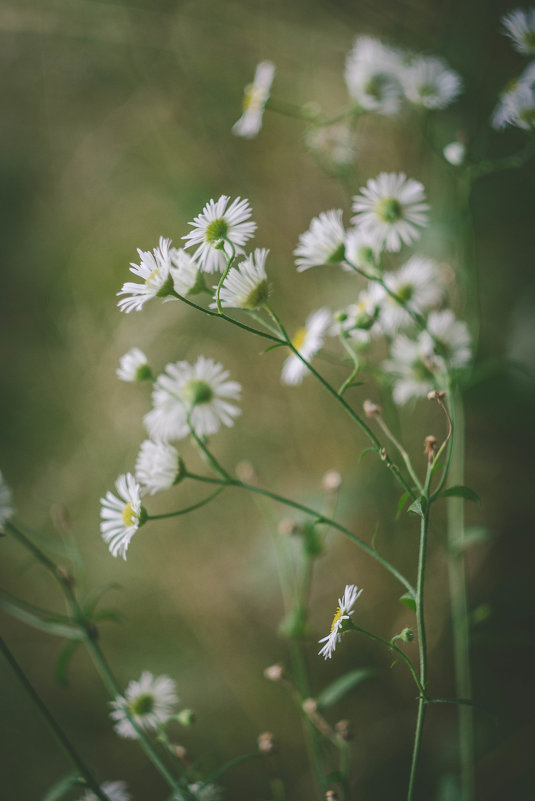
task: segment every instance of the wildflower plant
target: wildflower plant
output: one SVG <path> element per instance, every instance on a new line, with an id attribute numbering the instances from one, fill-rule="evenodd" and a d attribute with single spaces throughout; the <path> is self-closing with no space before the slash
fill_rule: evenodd
<path id="1" fill-rule="evenodd" d="M 111 555 L 126 560 L 132 549 L 148 549 L 148 538 L 136 534 L 156 526 L 158 520 L 190 514 L 232 489 L 289 509 L 297 519 L 280 523 L 279 534 L 299 537 L 304 582 L 285 572 L 286 618 L 282 627 L 293 648 L 293 668 L 281 663 L 266 669 L 265 677 L 282 686 L 297 704 L 310 747 L 313 773 L 321 793 L 350 800 L 352 779 L 347 727 L 335 727 L 328 719 L 329 698 L 339 700 L 358 683 L 346 676 L 310 696 L 306 662 L 321 655 L 336 665 L 338 646 L 346 634 L 364 636 L 395 658 L 413 683 L 415 727 L 412 754 L 406 765 L 407 801 L 415 799 L 420 773 L 426 711 L 431 704 L 452 703 L 460 709 L 460 799 L 474 800 L 474 739 L 464 567 L 457 546 L 464 528 L 463 500 L 479 500 L 462 479 L 462 389 L 470 374 L 476 347 L 469 326 L 440 266 L 419 242 L 425 230 L 434 225 L 433 197 L 419 180 L 402 172 L 383 172 L 359 181 L 345 209 L 319 209 L 286 258 L 305 282 L 314 270 L 331 271 L 333 281 L 346 281 L 348 304 L 339 310 L 326 300 L 318 310 L 295 309 L 304 325 L 294 330 L 282 320 L 271 280 L 277 268 L 267 247 L 254 247 L 257 226 L 249 198 L 199 198 L 199 213 L 175 233 L 185 248 L 173 248 L 171 239 L 161 235 L 153 250 L 138 250 L 139 262 L 130 265 L 139 282 L 126 281 L 118 293 L 118 310 L 158 315 L 158 300 L 195 309 L 202 327 L 203 316 L 231 326 L 267 346 L 262 358 L 282 361 L 279 392 L 293 392 L 301 383 L 316 381 L 345 419 L 356 449 L 368 448 L 401 492 L 397 513 L 407 513 L 419 536 L 417 556 L 409 571 L 399 568 L 369 537 L 341 522 L 335 504 L 348 485 L 335 470 L 325 473 L 323 509 L 275 492 L 260 483 L 251 466 L 235 475 L 217 454 L 217 435 L 224 426 L 239 438 L 240 399 L 247 393 L 247 364 L 234 376 L 208 353 L 198 353 L 191 363 L 180 352 L 167 353 L 159 376 L 153 367 L 158 356 L 133 347 L 121 358 L 116 377 L 130 384 L 151 384 L 152 394 L 142 421 L 148 435 L 140 445 L 135 466 L 129 464 L 101 500 L 100 534 Z M 0 475 L 0 523 L 52 574 L 65 595 L 69 614 L 59 617 L 26 608 L 26 620 L 87 646 L 110 694 L 111 724 L 118 736 L 138 743 L 168 786 L 169 798 L 208 801 L 222 798 L 219 780 L 243 759 L 272 757 L 275 738 L 262 734 L 260 751 L 205 772 L 171 741 L 167 728 L 192 724 L 191 710 L 179 710 L 175 679 L 146 670 L 121 691 L 97 642 L 98 604 L 82 598 L 72 576 L 63 572 L 15 521 L 11 492 Z M 334 121 L 352 127 L 361 114 L 397 115 L 405 107 L 417 114 L 440 113 L 461 95 L 464 80 L 441 57 L 408 53 L 372 38 L 359 35 L 347 57 L 344 77 L 351 103 Z M 374 606 L 364 573 L 345 586 L 326 636 L 316 637 L 327 628 L 328 611 L 312 623 L 309 602 L 314 564 L 328 546 L 328 531 L 342 535 L 397 581 L 407 623 L 399 633 L 370 631 L 360 626 L 361 614 Z M 426 560 L 438 501 L 456 504 L 447 538 L 457 676 L 455 698 L 441 698 L 434 694 L 426 629 Z M 84 800 L 125 801 L 131 797 L 123 781 L 99 783 L 27 680 L 2 639 L 2 651 L 77 766 L 85 791 Z M 234 133 L 251 139 L 260 129 L 265 111 L 283 108 L 270 95 L 275 68 L 269 61 L 259 64 Z M 496 127 L 513 124 L 530 134 L 535 124 L 531 68 L 501 97 L 491 123 Z M 377 400 L 382 392 L 390 407 L 404 407 L 410 420 L 426 405 L 433 410 L 432 427 L 418 454 L 411 453 L 391 414 Z M 464 143 L 442 142 L 444 169 L 459 170 L 470 184 L 503 163 L 477 162 Z M 520 54 L 533 54 L 534 11 L 516 11 L 503 18 L 507 34 Z M 309 149 L 321 148 L 322 136 L 309 137 L 333 126 L 333 119 L 293 106 L 290 112 L 307 126 Z M 204 491 L 199 501 L 188 506 L 170 500 L 186 482 Z M 336 383 L 325 377 L 318 358 L 327 347 L 339 372 Z M 170 511 L 152 513 L 153 496 L 165 491 Z M 270 774 L 273 799 L 284 799 L 281 776 Z M 202 455 L 204 467 L 200 473 L 190 468 L 192 450 Z M 533 153 L 533 138 L 528 148 L 512 158 L 521 164 Z M 333 601 L 343 587 L 328 588 Z M 122 389 L 143 392 L 142 385 Z"/>

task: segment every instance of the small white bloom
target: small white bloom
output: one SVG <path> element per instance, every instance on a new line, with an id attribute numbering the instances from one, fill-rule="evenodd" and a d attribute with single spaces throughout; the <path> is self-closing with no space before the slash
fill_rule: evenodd
<path id="1" fill-rule="evenodd" d="M 153 408 L 143 419 L 150 436 L 154 440 L 167 442 L 184 438 L 190 433 L 187 420 L 189 414 L 192 427 L 199 436 L 208 436 L 216 433 L 223 424 L 230 427 L 234 424 L 233 418 L 241 413 L 240 409 L 228 401 L 239 399 L 241 388 L 239 383 L 227 380 L 229 375 L 220 363 L 215 362 L 211 359 L 200 356 L 194 365 L 181 361 L 167 365 L 164 373 L 158 377 L 152 396 Z"/>
<path id="2" fill-rule="evenodd" d="M 216 201 L 212 199 L 206 204 L 201 213 L 189 224 L 194 228 L 191 232 L 182 238 L 187 241 L 185 248 L 196 247 L 193 257 L 200 265 L 204 272 L 211 273 L 224 270 L 227 260 L 231 253 L 230 242 L 235 249 L 236 253 L 243 253 L 243 245 L 253 236 L 257 226 L 255 222 L 251 220 L 252 210 L 248 200 L 236 198 L 227 209 L 230 197 L 223 195 Z"/>
<path id="3" fill-rule="evenodd" d="M 211 783 L 205 784 L 199 782 L 188 785 L 188 789 L 193 793 L 197 801 L 220 801 L 222 794 L 221 788 Z M 185 801 L 184 795 L 180 792 L 174 795 L 174 801 Z"/>
<path id="4" fill-rule="evenodd" d="M 269 252 L 267 249 L 256 249 L 253 253 L 248 256 L 235 268 L 231 268 L 221 287 L 220 296 L 221 305 L 227 307 L 249 309 L 255 309 L 261 307 L 269 298 L 269 286 L 265 266 L 266 259 Z M 215 300 L 211 307 L 218 308 Z"/>
<path id="5" fill-rule="evenodd" d="M 322 347 L 325 335 L 332 319 L 331 313 L 328 309 L 322 308 L 313 313 L 308 317 L 304 327 L 298 329 L 292 340 L 292 344 L 308 363 Z M 307 372 L 307 368 L 293 351 L 286 359 L 283 365 L 281 376 L 282 383 L 288 385 L 296 385 L 300 384 Z"/>
<path id="6" fill-rule="evenodd" d="M 356 214 L 351 221 L 374 241 L 377 248 L 385 247 L 387 251 L 398 251 L 403 243 L 409 244 L 419 238 L 420 234 L 418 228 L 426 225 L 429 206 L 425 201 L 424 187 L 420 182 L 406 178 L 405 174 L 381 173 L 377 178 L 369 180 L 359 195 L 353 198 L 353 210 Z"/>
<path id="7" fill-rule="evenodd" d="M 414 255 L 397 272 L 388 272 L 384 274 L 384 284 L 414 312 L 421 313 L 426 311 L 440 303 L 444 295 L 444 286 L 439 265 L 433 260 Z M 374 294 L 377 300 L 382 296 L 379 319 L 385 330 L 389 333 L 395 333 L 398 329 L 413 324 L 413 319 L 405 309 L 378 284 Z"/>
<path id="8" fill-rule="evenodd" d="M 115 730 L 119 736 L 129 739 L 136 739 L 138 735 L 127 714 L 128 711 L 138 726 L 144 730 L 155 730 L 170 717 L 178 700 L 175 682 L 165 674 L 155 678 L 151 672 L 144 671 L 139 680 L 130 682 L 123 696 L 119 696 L 109 704 L 112 708 L 110 715 L 114 723 Z"/>
<path id="9" fill-rule="evenodd" d="M 342 316 L 338 315 L 338 321 L 334 324 L 329 333 L 335 336 L 343 335 L 349 338 L 355 347 L 363 347 L 370 344 L 372 340 L 383 333 L 381 326 L 376 322 L 384 296 L 375 291 L 376 284 L 371 284 L 370 289 L 361 291 L 357 298 L 357 302 L 348 306 Z"/>
<path id="10" fill-rule="evenodd" d="M 466 154 L 466 148 L 464 144 L 458 141 L 453 141 L 445 146 L 443 150 L 444 157 L 452 166 L 459 166 L 464 162 Z"/>
<path id="11" fill-rule="evenodd" d="M 0 470 L 0 531 L 4 530 L 5 523 L 13 516 L 14 512 L 12 493 L 10 488 L 5 481 L 3 475 Z"/>
<path id="12" fill-rule="evenodd" d="M 377 266 L 380 256 L 380 248 L 378 248 L 376 238 L 368 232 L 362 230 L 360 226 L 349 230 L 346 235 L 345 242 L 345 259 L 360 269 L 373 272 Z M 342 267 L 347 271 L 352 272 L 352 268 L 346 263 L 342 263 Z"/>
<path id="13" fill-rule="evenodd" d="M 239 136 L 250 138 L 256 137 L 261 128 L 264 109 L 269 96 L 275 72 L 275 65 L 269 61 L 263 61 L 257 65 L 253 82 L 245 87 L 243 102 L 243 111 L 242 115 L 232 128 L 233 133 Z"/>
<path id="14" fill-rule="evenodd" d="M 419 338 L 415 341 L 402 334 L 398 334 L 391 344 L 391 358 L 383 363 L 383 369 L 393 377 L 393 399 L 396 404 L 403 405 L 413 398 L 426 397 L 429 392 L 435 388 L 434 375 L 436 367 L 429 352 L 429 343 Z"/>
<path id="15" fill-rule="evenodd" d="M 169 275 L 171 265 L 169 248 L 171 240 L 160 237 L 159 247 L 150 252 L 145 252 L 139 249 L 140 265 L 132 263 L 129 271 L 143 279 L 143 283 L 129 282 L 124 283 L 122 288 L 117 294 L 118 296 L 125 295 L 129 296 L 119 300 L 117 304 L 121 311 L 128 313 L 134 310 L 139 311 L 147 301 L 157 296 L 165 297 L 171 288 L 171 283 Z"/>
<path id="16" fill-rule="evenodd" d="M 305 133 L 305 144 L 312 153 L 328 164 L 338 167 L 343 167 L 352 163 L 355 158 L 355 150 L 352 133 L 347 124 L 340 123 L 331 125 L 323 125 L 311 128 Z"/>
<path id="17" fill-rule="evenodd" d="M 126 382 L 134 382 L 143 380 L 150 377 L 150 370 L 148 366 L 148 361 L 146 356 L 139 348 L 135 347 L 130 350 L 121 357 L 119 367 L 116 372 L 119 379 Z"/>
<path id="18" fill-rule="evenodd" d="M 170 257 L 172 264 L 170 272 L 175 292 L 184 297 L 195 294 L 203 290 L 205 287 L 204 279 L 198 265 L 192 257 L 182 249 L 170 248 Z"/>
<path id="19" fill-rule="evenodd" d="M 459 75 L 448 67 L 442 59 L 434 57 L 417 56 L 411 60 L 401 73 L 401 79 L 406 97 L 413 104 L 428 109 L 442 109 L 449 105 L 461 92 L 462 84 Z"/>
<path id="20" fill-rule="evenodd" d="M 332 657 L 337 645 L 341 641 L 341 637 L 344 627 L 344 622 L 350 618 L 354 610 L 353 608 L 362 591 L 358 589 L 356 585 L 346 585 L 343 597 L 338 600 L 338 607 L 332 622 L 330 632 L 327 636 L 319 640 L 319 643 L 325 643 L 318 653 L 326 659 Z"/>
<path id="21" fill-rule="evenodd" d="M 427 330 L 421 333 L 420 337 L 424 348 L 427 348 L 430 355 L 434 354 L 444 360 L 448 367 L 460 369 L 467 366 L 471 358 L 471 337 L 465 322 L 457 320 L 452 310 L 447 309 L 442 311 L 432 311 L 429 315 L 427 322 Z"/>
<path id="22" fill-rule="evenodd" d="M 353 48 L 347 56 L 345 71 L 345 78 L 349 93 L 362 109 L 379 113 L 385 115 L 391 115 L 397 113 L 400 107 L 401 97 L 401 88 L 398 77 L 401 70 L 401 61 L 399 55 L 392 49 L 386 46 L 376 39 L 366 36 L 359 36 L 356 40 Z"/>
<path id="23" fill-rule="evenodd" d="M 105 497 L 101 499 L 101 518 L 100 529 L 104 541 L 108 544 L 111 554 L 116 558 L 119 554 L 124 560 L 132 537 L 144 521 L 145 511 L 141 504 L 141 488 L 131 473 L 120 475 L 115 484 L 119 498 L 108 491 Z"/>
<path id="24" fill-rule="evenodd" d="M 178 451 L 169 443 L 156 443 L 146 439 L 142 444 L 137 458 L 135 470 L 136 478 L 141 486 L 143 494 L 148 493 L 152 495 L 170 488 L 183 476 L 184 466 Z"/>
<path id="25" fill-rule="evenodd" d="M 101 789 L 109 799 L 109 801 L 132 801 L 132 798 L 127 789 L 127 784 L 123 781 L 108 781 L 101 784 Z M 79 800 L 80 801 L 99 801 L 98 797 L 91 790 L 87 790 Z"/>
<path id="26" fill-rule="evenodd" d="M 532 83 L 525 83 L 520 81 L 511 89 L 502 94 L 492 116 L 492 123 L 494 128 L 501 129 L 509 125 L 526 130 L 533 130 L 535 127 L 535 87 Z"/>
<path id="27" fill-rule="evenodd" d="M 512 40 L 516 50 L 521 53 L 530 55 L 535 54 L 535 9 L 532 8 L 527 10 L 517 9 L 510 12 L 503 17 L 502 20 L 506 33 Z"/>
<path id="28" fill-rule="evenodd" d="M 342 220 L 342 211 L 338 209 L 320 213 L 319 216 L 313 218 L 307 231 L 300 235 L 298 245 L 294 252 L 297 269 L 301 272 L 312 267 L 333 263 L 342 263 L 345 252 L 345 231 Z"/>

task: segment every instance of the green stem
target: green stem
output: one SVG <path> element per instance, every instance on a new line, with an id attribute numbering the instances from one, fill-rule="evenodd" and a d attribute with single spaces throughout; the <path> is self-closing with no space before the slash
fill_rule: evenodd
<path id="1" fill-rule="evenodd" d="M 373 640 L 381 643 L 386 646 L 389 650 L 394 651 L 407 665 L 415 682 L 421 697 L 426 701 L 426 692 L 419 678 L 411 659 L 397 646 L 393 643 L 352 623 L 347 629 L 361 633 Z"/>
<path id="2" fill-rule="evenodd" d="M 59 741 L 63 748 L 77 768 L 87 785 L 100 801 L 111 801 L 94 778 L 91 772 L 77 752 L 64 732 L 32 685 L 2 637 L 0 637 L 0 649 L 18 679 Z"/>
<path id="3" fill-rule="evenodd" d="M 170 518 L 183 515 L 196 510 L 208 504 L 212 500 L 224 491 L 225 487 L 221 487 L 200 501 L 194 504 L 174 512 L 160 514 L 154 515 L 150 515 L 147 517 L 147 521 Z"/>
<path id="4" fill-rule="evenodd" d="M 231 255 L 227 257 L 227 263 L 225 269 L 222 274 L 218 283 L 216 293 L 216 303 L 219 315 L 223 315 L 223 312 L 220 299 L 220 295 L 221 289 L 226 278 L 230 270 L 233 261 L 236 255 L 236 251 L 234 245 L 229 239 L 224 240 L 228 243 L 231 249 Z"/>

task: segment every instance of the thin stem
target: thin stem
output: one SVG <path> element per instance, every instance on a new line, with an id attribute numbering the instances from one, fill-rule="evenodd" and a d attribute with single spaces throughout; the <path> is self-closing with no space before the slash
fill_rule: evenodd
<path id="1" fill-rule="evenodd" d="M 38 709 L 50 728 L 57 738 L 65 751 L 76 766 L 87 785 L 100 801 L 110 801 L 108 795 L 103 791 L 78 753 L 29 680 L 2 637 L 0 635 L 0 649 L 19 681 Z"/>
<path id="2" fill-rule="evenodd" d="M 318 523 L 330 526 L 342 533 L 354 542 L 370 556 L 377 561 L 401 583 L 408 591 L 412 597 L 416 597 L 416 590 L 406 578 L 391 564 L 373 548 L 355 534 L 334 520 L 311 508 L 270 491 L 251 485 L 230 477 L 224 478 L 207 477 L 189 473 L 189 477 L 195 480 L 208 483 L 232 486 L 265 496 L 277 502 L 296 509 L 316 519 Z"/>
<path id="3" fill-rule="evenodd" d="M 194 504 L 179 510 L 172 512 L 154 515 L 149 515 L 146 521 L 170 518 L 183 515 L 196 510 L 208 504 L 212 500 L 224 491 L 225 487 L 224 485 L 200 501 Z"/>
<path id="4" fill-rule="evenodd" d="M 416 487 L 417 487 L 420 493 L 423 493 L 423 487 L 413 467 L 408 453 L 390 429 L 380 414 L 373 415 L 374 416 L 382 430 L 398 450 Z"/>
<path id="5" fill-rule="evenodd" d="M 222 274 L 218 283 L 216 293 L 216 303 L 219 315 L 223 314 L 220 298 L 221 289 L 226 278 L 230 270 L 231 265 L 236 255 L 236 251 L 234 245 L 230 240 L 226 239 L 225 242 L 230 246 L 231 250 L 231 255 L 227 257 L 227 263 L 225 269 Z"/>
<path id="6" fill-rule="evenodd" d="M 348 630 L 352 630 L 363 634 L 373 640 L 381 643 L 386 646 L 389 650 L 394 651 L 407 665 L 415 682 L 421 697 L 426 699 L 426 693 L 413 664 L 411 659 L 397 646 L 393 643 L 352 623 L 348 626 Z"/>
<path id="7" fill-rule="evenodd" d="M 347 341 L 347 339 L 342 333 L 340 336 L 340 340 L 343 346 L 353 363 L 354 367 L 351 373 L 343 383 L 338 391 L 338 395 L 342 396 L 349 387 L 358 373 L 360 368 L 360 363 L 355 353 Z"/>

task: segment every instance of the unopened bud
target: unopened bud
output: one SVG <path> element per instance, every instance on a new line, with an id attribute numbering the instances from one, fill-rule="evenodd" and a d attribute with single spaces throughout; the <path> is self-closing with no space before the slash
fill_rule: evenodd
<path id="1" fill-rule="evenodd" d="M 348 741 L 353 739 L 353 730 L 351 722 L 348 720 L 339 720 L 335 725 L 335 729 L 339 737 L 344 740 Z"/>
<path id="2" fill-rule="evenodd" d="M 280 662 L 267 667 L 264 671 L 264 677 L 271 681 L 278 682 L 283 680 L 286 676 L 286 674 L 283 666 Z"/>
<path id="3" fill-rule="evenodd" d="M 406 627 L 401 631 L 400 636 L 399 634 L 401 640 L 407 643 L 413 642 L 414 638 L 414 633 L 410 628 Z"/>
<path id="4" fill-rule="evenodd" d="M 370 400 L 365 400 L 363 406 L 364 411 L 367 417 L 371 418 L 380 415 L 382 410 L 381 407 Z"/>
<path id="5" fill-rule="evenodd" d="M 256 485 L 258 482 L 258 478 L 256 472 L 252 463 L 246 460 L 244 460 L 239 462 L 236 466 L 236 473 L 240 481 L 250 484 Z"/>
<path id="6" fill-rule="evenodd" d="M 336 321 L 340 323 L 344 323 L 348 318 L 348 313 L 344 310 L 339 310 L 341 311 L 336 311 L 333 316 Z"/>
<path id="7" fill-rule="evenodd" d="M 190 726 L 195 723 L 196 719 L 196 715 L 194 711 L 190 709 L 184 709 L 179 712 L 176 716 L 177 721 L 183 726 Z"/>
<path id="8" fill-rule="evenodd" d="M 339 472 L 332 470 L 324 474 L 322 481 L 322 485 L 323 489 L 327 492 L 334 492 L 338 491 L 341 485 L 342 481 L 342 477 Z"/>
<path id="9" fill-rule="evenodd" d="M 445 397 L 447 393 L 446 391 L 442 391 L 432 390 L 427 395 L 428 400 L 433 400 L 442 401 Z"/>
<path id="10" fill-rule="evenodd" d="M 315 714 L 317 710 L 317 701 L 313 698 L 309 698 L 304 700 L 302 704 L 302 708 L 305 713 L 310 716 Z"/>
<path id="11" fill-rule="evenodd" d="M 274 736 L 271 732 L 264 732 L 259 735 L 257 739 L 258 748 L 261 754 L 271 754 L 276 753 L 278 749 L 278 745 Z"/>
<path id="12" fill-rule="evenodd" d="M 429 462 L 433 460 L 438 448 L 437 441 L 435 437 L 431 435 L 425 437 L 424 452 L 427 457 Z"/>

